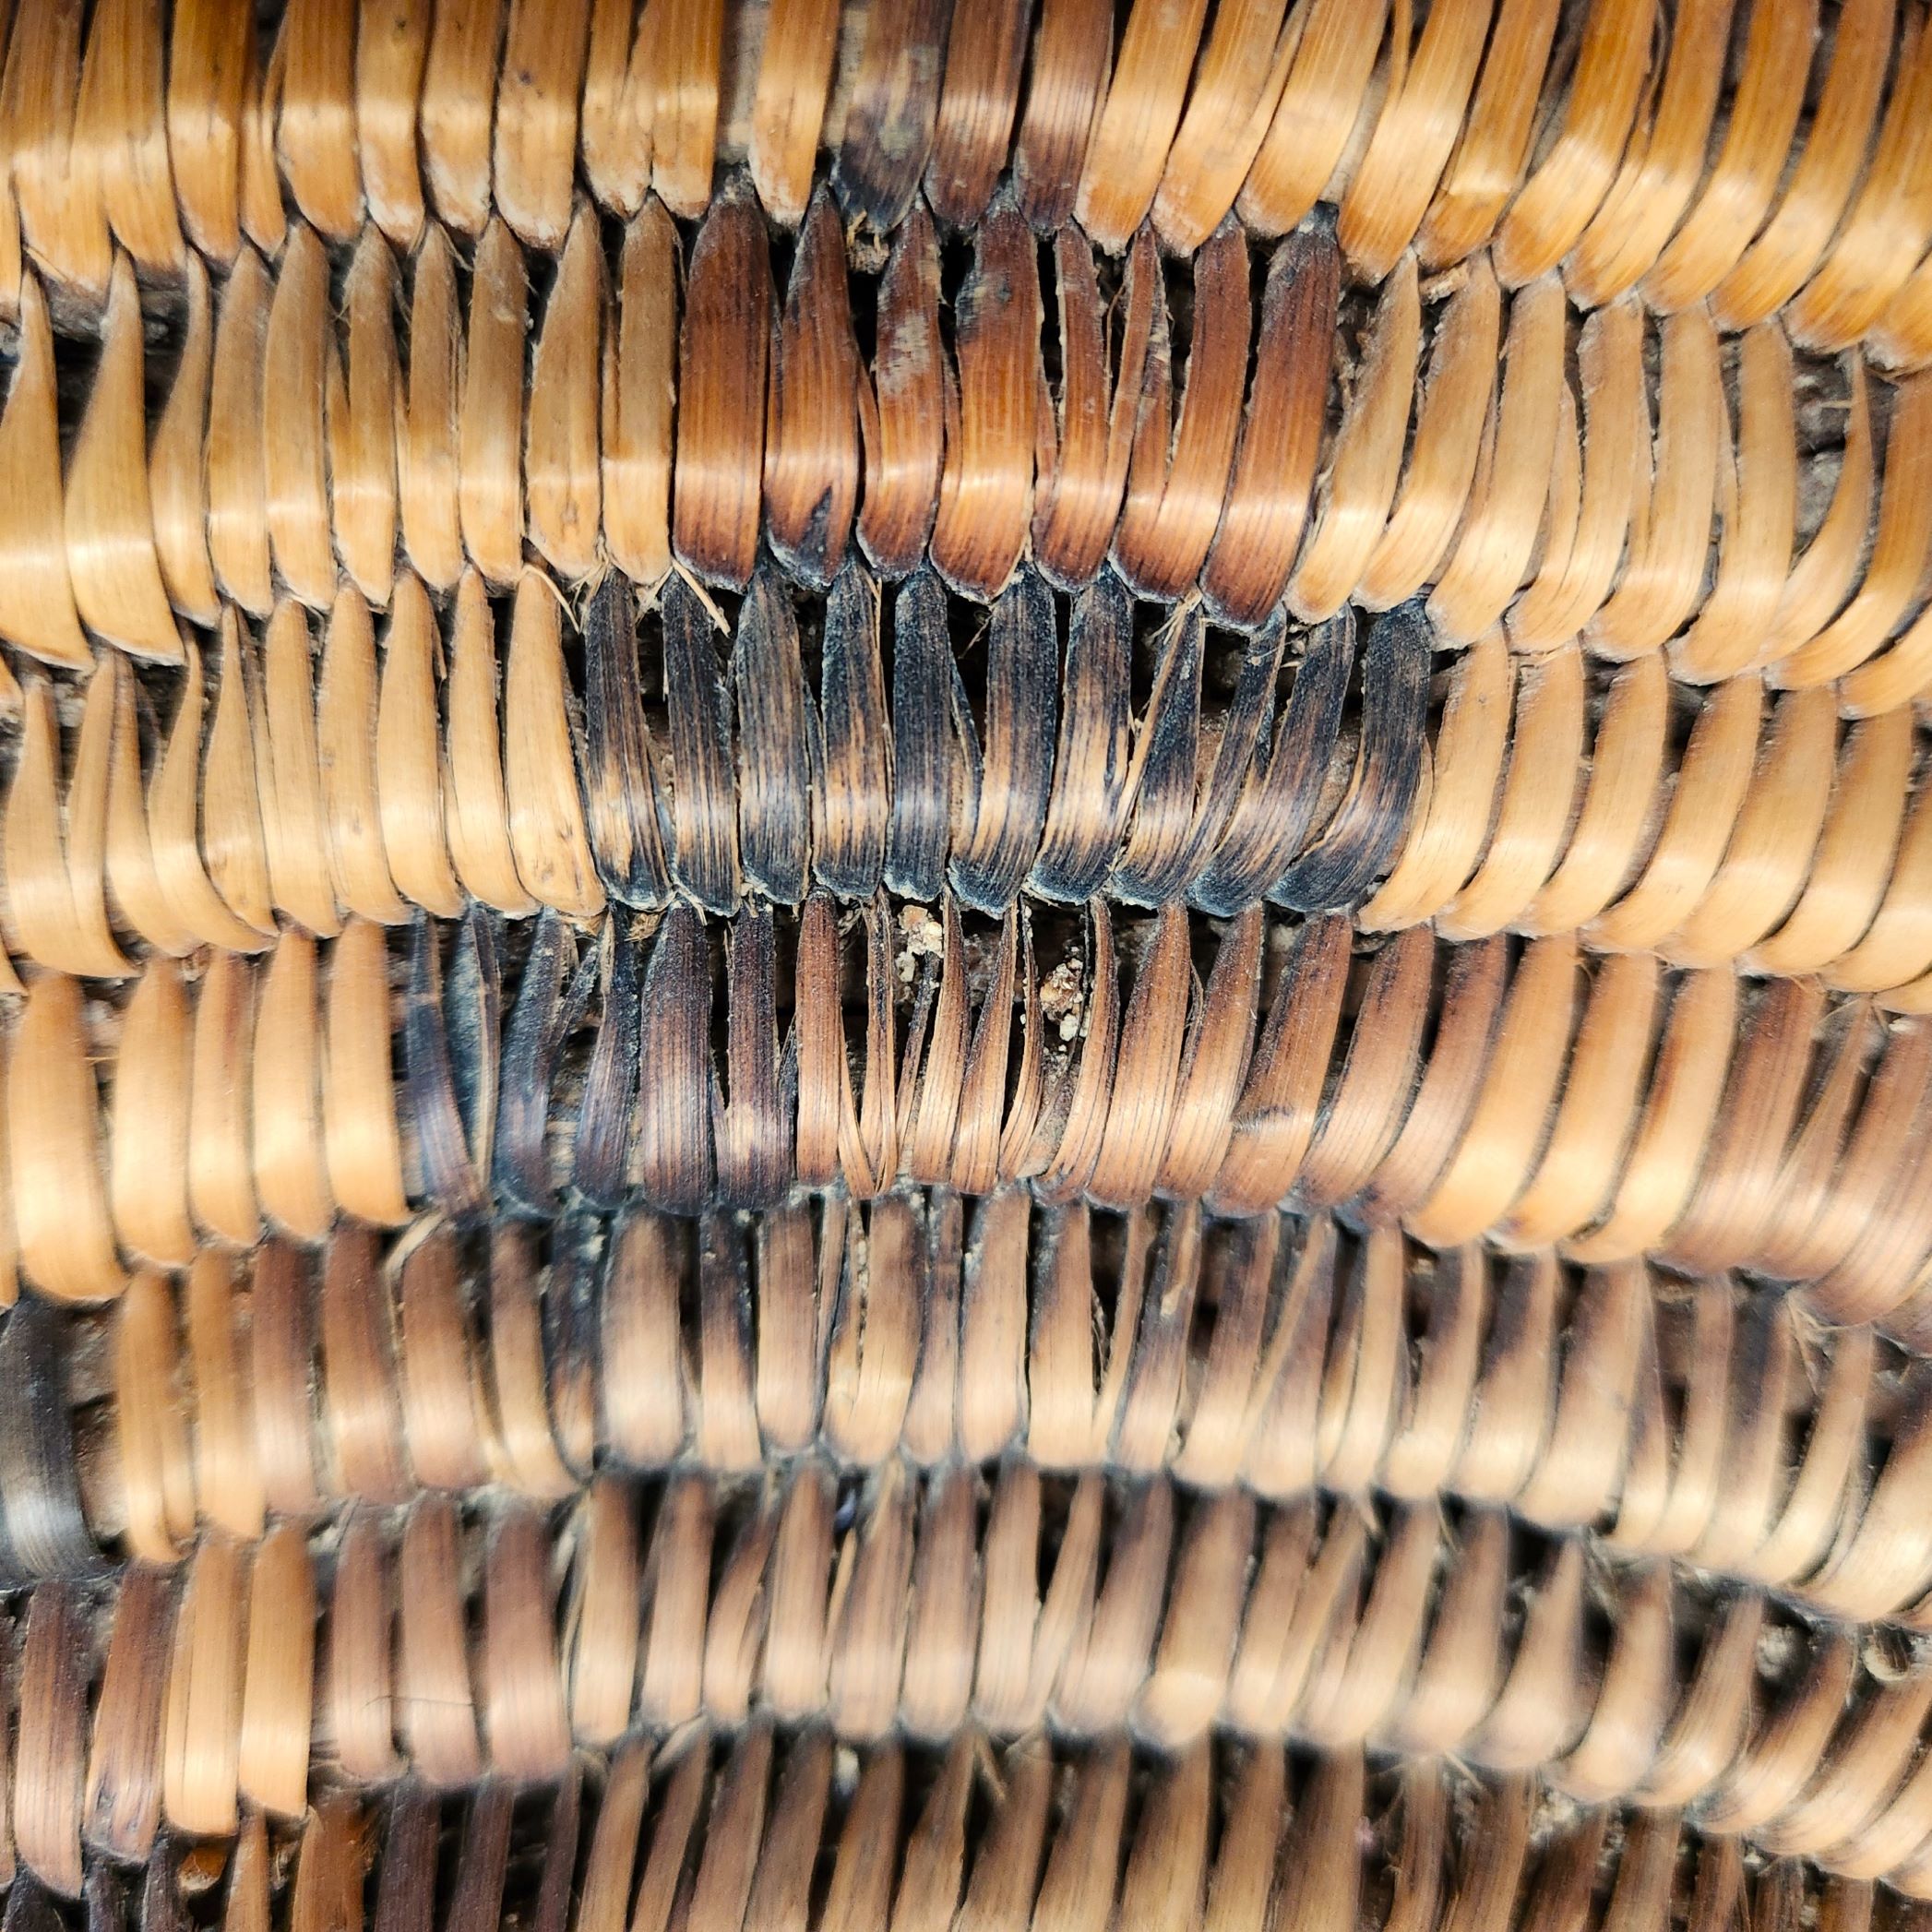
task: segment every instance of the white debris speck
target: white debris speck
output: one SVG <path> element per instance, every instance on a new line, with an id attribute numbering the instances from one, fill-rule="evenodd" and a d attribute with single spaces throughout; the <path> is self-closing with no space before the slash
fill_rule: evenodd
<path id="1" fill-rule="evenodd" d="M 909 984 L 915 979 L 921 957 L 941 958 L 944 945 L 944 926 L 928 907 L 909 903 L 901 907 L 898 917 L 903 941 L 895 960 L 898 978 L 901 984 Z"/>
<path id="2" fill-rule="evenodd" d="M 1081 1031 L 1084 1018 L 1081 972 L 1078 960 L 1067 960 L 1048 973 L 1041 984 L 1040 1002 L 1043 1016 L 1055 1026 L 1061 1042 L 1071 1042 Z"/>

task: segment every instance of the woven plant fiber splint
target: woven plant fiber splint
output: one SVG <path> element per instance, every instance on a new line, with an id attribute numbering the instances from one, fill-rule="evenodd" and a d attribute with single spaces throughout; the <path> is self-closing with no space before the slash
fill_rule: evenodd
<path id="1" fill-rule="evenodd" d="M 551 1932 L 1907 1932 L 1932 1898 L 1932 22 L 1903 0 L 0 0 L 0 1931 Z"/>

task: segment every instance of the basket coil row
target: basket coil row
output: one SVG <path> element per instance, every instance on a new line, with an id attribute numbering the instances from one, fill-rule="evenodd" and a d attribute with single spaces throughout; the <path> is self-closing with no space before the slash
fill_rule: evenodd
<path id="1" fill-rule="evenodd" d="M 1803 977 L 1914 1012 L 1932 1001 L 1932 826 L 1908 710 L 1840 726 L 1828 696 L 1731 680 L 1684 719 L 1653 660 L 1596 672 L 1574 648 L 1518 666 L 1493 638 L 1459 657 L 1432 701 L 1426 640 L 1410 611 L 1330 621 L 1292 648 L 1279 624 L 1235 647 L 1192 611 L 1137 638 L 1128 602 L 1111 582 L 1072 600 L 1062 649 L 1054 600 L 1034 579 L 1003 596 L 973 652 L 982 704 L 951 670 L 945 596 L 922 575 L 884 605 L 864 580 L 841 579 L 824 606 L 810 679 L 792 602 L 775 583 L 756 586 L 727 640 L 674 578 L 643 638 L 652 666 L 650 711 L 638 694 L 639 641 L 614 580 L 596 592 L 578 633 L 534 578 L 518 594 L 502 658 L 481 586 L 467 578 L 447 642 L 419 592 L 400 600 L 378 654 L 367 606 L 345 590 L 316 646 L 299 610 L 283 604 L 258 640 L 233 621 L 223 630 L 211 698 L 197 657 L 166 716 L 112 657 L 76 692 L 33 677 L 0 817 L 5 935 L 16 958 L 92 977 L 123 975 L 145 951 L 263 950 L 284 921 L 327 937 L 349 916 L 396 924 L 419 908 L 448 918 L 476 900 L 517 918 L 547 907 L 582 924 L 615 903 L 654 912 L 676 896 L 726 918 L 748 899 L 794 906 L 815 888 L 861 901 L 880 890 L 998 916 L 1023 898 L 1157 905 L 1178 900 L 1222 919 L 1263 900 L 1305 912 L 1348 909 L 1371 931 L 1430 923 L 1446 937 L 1578 933 L 1592 949 Z"/>
<path id="2" fill-rule="evenodd" d="M 1424 599 L 1432 645 L 1458 649 L 1497 632 L 1532 656 L 1572 642 L 1612 662 L 1662 652 L 1676 676 L 1701 686 L 1754 670 L 1782 687 L 1830 686 L 1851 717 L 1908 704 L 1932 681 L 1927 378 L 1876 381 L 1859 364 L 1797 357 L 1776 319 L 1728 344 L 1701 307 L 1654 321 L 1627 302 L 1577 320 L 1553 278 L 1505 293 L 1481 259 L 1446 292 L 1405 262 L 1375 294 L 1342 300 L 1333 241 L 1318 229 L 1287 237 L 1261 257 L 1229 226 L 1184 268 L 1165 268 L 1144 237 L 1118 273 L 1071 230 L 1053 243 L 1044 280 L 1034 235 L 1005 202 L 976 231 L 965 266 L 947 265 L 930 221 L 913 221 L 876 275 L 849 254 L 831 199 L 817 199 L 778 298 L 763 221 L 747 197 L 725 195 L 686 244 L 652 202 L 610 255 L 588 209 L 554 265 L 493 221 L 466 268 L 441 230 L 403 267 L 371 231 L 337 282 L 321 238 L 302 226 L 273 268 L 249 251 L 214 289 L 197 265 L 181 298 L 164 290 L 150 351 L 133 264 L 119 254 L 98 343 L 54 337 L 40 284 L 30 278 L 0 435 L 13 485 L 0 484 L 0 637 L 52 664 L 86 665 L 89 632 L 141 658 L 180 663 L 185 623 L 210 631 L 231 604 L 266 620 L 280 589 L 325 612 L 346 582 L 379 609 L 423 586 L 447 598 L 470 570 L 508 586 L 531 554 L 567 584 L 612 566 L 646 586 L 677 566 L 721 590 L 744 591 L 769 552 L 802 586 L 824 588 L 857 563 L 895 578 L 928 561 L 957 591 L 995 602 L 1023 563 L 1072 588 L 1110 568 L 1145 600 L 1193 599 L 1241 629 Z"/>
<path id="3" fill-rule="evenodd" d="M 602 1478 L 555 1525 L 526 1503 L 470 1511 L 423 1497 L 394 1522 L 358 1514 L 319 1554 L 288 1523 L 252 1545 L 208 1536 L 175 1576 L 137 1567 L 108 1586 L 42 1581 L 26 1601 L 24 1680 L 39 1683 L 43 1645 L 63 1671 L 22 1717 L 21 1769 L 61 1800 L 56 1842 L 79 1857 L 86 1782 L 103 1786 L 131 1823 L 221 1837 L 236 1832 L 243 1805 L 285 1815 L 304 1809 L 311 1757 L 353 1783 L 548 1783 L 567 1773 L 573 1750 L 707 1725 L 826 1723 L 844 1741 L 1035 1734 L 1186 1750 L 1209 1733 L 1436 1758 L 1540 1780 L 1576 1802 L 1691 1807 L 1707 1828 L 1861 1878 L 1888 1877 L 1910 1890 L 1932 1799 L 1918 1759 L 1932 1702 L 1932 1675 L 1884 1639 L 1794 1619 L 1750 1591 L 1713 1596 L 1661 1564 L 1607 1561 L 1586 1537 L 1526 1537 L 1498 1514 L 1406 1504 L 1374 1519 L 1353 1505 L 1260 1508 L 1239 1491 L 1192 1499 L 1162 1483 L 1055 1482 L 1011 1463 L 988 1485 L 960 1471 L 911 1479 L 890 1464 L 847 1487 L 809 1461 L 745 1487 L 680 1475 L 639 1494 Z M 133 1831 L 106 1848 L 137 1858 L 148 1848 Z"/>
<path id="4" fill-rule="evenodd" d="M 1213 934 L 1173 909 L 1133 924 L 1095 907 L 1066 928 L 1071 955 L 1044 976 L 1026 924 L 1009 918 L 969 951 L 956 916 L 924 924 L 915 957 L 903 921 L 877 904 L 844 935 L 829 900 L 814 898 L 795 924 L 745 912 L 718 938 L 677 908 L 643 941 L 620 936 L 579 956 L 562 922 L 537 923 L 512 999 L 490 921 L 414 928 L 396 1031 L 381 929 L 357 923 L 324 949 L 292 933 L 261 967 L 222 952 L 192 987 L 170 960 L 152 963 L 113 1023 L 116 1044 L 96 1071 L 79 984 L 37 977 L 12 1032 L 6 1073 L 12 1253 L 41 1292 L 84 1302 L 121 1293 L 125 1253 L 179 1266 L 204 1234 L 249 1247 L 269 1225 L 316 1241 L 341 1211 L 390 1225 L 421 1200 L 457 1220 L 642 1205 L 675 1213 L 778 1203 L 796 1185 L 869 1199 L 904 1179 L 978 1195 L 1024 1181 L 1039 1198 L 1134 1207 L 1159 1196 L 1247 1215 L 1290 1201 L 1407 1231 L 1440 1250 L 1479 1239 L 1600 1265 L 1651 1254 L 1694 1274 L 1738 1269 L 1791 1283 L 1826 1321 L 1878 1321 L 1916 1345 L 1932 1219 L 1926 1173 L 1932 1041 L 1920 1020 L 1883 1025 L 1859 1002 L 1830 1007 L 1816 984 L 1779 979 L 1754 989 L 1722 969 L 1666 975 L 1650 954 L 1615 959 L 1586 973 L 1569 939 L 1448 947 L 1416 929 L 1356 961 L 1340 919 L 1274 929 L 1258 911 Z M 796 998 L 782 1025 L 775 988 L 782 937 Z M 597 1023 L 579 1023 L 601 975 Z"/>
<path id="5" fill-rule="evenodd" d="M 710 0 L 490 0 L 483 7 L 378 9 L 348 0 L 293 0 L 264 42 L 240 0 L 200 0 L 163 15 L 141 0 L 112 0 L 87 22 L 55 0 L 19 0 L 0 78 L 7 219 L 0 233 L 0 300 L 18 287 L 25 256 L 83 303 L 105 298 L 116 244 L 150 274 L 178 273 L 190 251 L 225 267 L 245 244 L 279 253 L 295 215 L 340 245 L 368 225 L 411 249 L 433 219 L 472 237 L 495 215 L 534 247 L 563 248 L 579 179 L 607 213 L 628 218 L 653 194 L 681 219 L 705 214 L 720 164 L 743 160 L 769 218 L 789 228 L 804 220 L 821 153 L 845 213 L 889 233 L 924 199 L 949 227 L 984 224 L 1006 173 L 1027 221 L 1049 233 L 1074 220 L 1109 251 L 1124 249 L 1145 221 L 1178 254 L 1200 250 L 1229 214 L 1263 236 L 1292 231 L 1322 201 L 1337 210 L 1340 244 L 1354 273 L 1378 281 L 1409 248 L 1434 269 L 1489 249 L 1506 287 L 1559 270 L 1570 299 L 1589 309 L 1637 292 L 1662 315 L 1705 303 L 1733 329 L 1787 309 L 1799 340 L 1829 350 L 1866 340 L 1881 360 L 1916 365 L 1931 349 L 1932 170 L 1922 128 L 1932 81 L 1914 15 L 1897 0 L 1710 0 L 1672 11 L 1650 0 L 1469 0 L 1414 15 L 1339 0 L 1296 11 L 1282 0 L 1219 9 L 1140 0 L 1122 15 L 1086 0 L 1006 0 L 984 15 L 935 0 L 906 8 L 794 0 L 766 9 Z"/>
<path id="6" fill-rule="evenodd" d="M 206 1252 L 178 1288 L 146 1271 L 104 1323 L 18 1322 L 22 1399 L 12 1497 L 18 1575 L 58 1575 L 116 1541 L 144 1561 L 171 1564 L 201 1525 L 252 1541 L 269 1521 L 495 1486 L 543 1502 L 567 1498 L 593 1470 L 695 1468 L 744 1476 L 816 1453 L 842 1470 L 984 1464 L 1020 1452 L 1044 1472 L 1112 1471 L 1288 1502 L 1312 1495 L 1464 1498 L 1552 1530 L 1593 1525 L 1616 1546 L 1759 1582 L 1841 1618 L 1926 1620 L 1932 1543 L 1903 1506 L 1923 1478 L 1925 1371 L 1854 1329 L 1827 1339 L 1783 1300 L 1712 1280 L 1676 1290 L 1636 1266 L 1570 1273 L 1544 1256 L 1503 1264 L 1473 1248 L 1437 1259 L 1385 1234 L 1354 1242 L 1326 1219 L 1204 1226 L 1189 1212 L 1112 1219 L 1061 1210 L 1031 1228 L 1025 1203 L 1007 1194 L 969 1216 L 956 1197 L 882 1199 L 865 1219 L 837 1203 L 691 1225 L 648 1214 L 560 1230 L 548 1255 L 515 1222 L 495 1230 L 473 1271 L 446 1229 L 412 1234 L 386 1263 L 371 1235 L 338 1233 L 321 1263 L 273 1244 L 244 1267 Z"/>
<path id="7" fill-rule="evenodd" d="M 724 1745 L 702 1735 L 656 1751 L 639 1740 L 614 1759 L 607 1777 L 574 1773 L 552 1796 L 521 1804 L 500 1783 L 459 1801 L 409 1784 L 376 1799 L 329 1795 L 299 1833 L 249 1820 L 212 1902 L 227 1926 L 433 1924 L 465 1932 L 525 1921 L 596 1932 L 794 1925 L 803 1912 L 832 1929 L 1014 1926 L 1047 1932 L 1096 1932 L 1115 1919 L 1174 1932 L 1202 1923 L 1310 1931 L 1343 1913 L 1351 1924 L 1497 1932 L 1525 1920 L 1573 1924 L 1602 1917 L 1649 1928 L 1756 1924 L 1778 1932 L 1818 1922 L 1842 1932 L 1915 1925 L 1919 1908 L 1858 1880 L 1817 1875 L 1797 1859 L 1746 1860 L 1732 1839 L 1701 1836 L 1678 1812 L 1565 1808 L 1521 1779 L 1475 1780 L 1449 1766 L 1419 1765 L 1390 1776 L 1345 1751 L 1310 1759 L 1272 1748 L 1202 1747 L 1172 1763 L 1027 1742 L 996 1753 L 970 1737 L 942 1754 L 888 1745 L 848 1755 L 817 1731 L 788 1737 L 761 1727 Z M 137 1887 L 96 1863 L 85 1880 L 89 1908 L 159 1932 L 209 1889 L 192 1841 L 163 1839 Z M 30 1932 L 61 1925 L 50 1890 L 23 1877 L 15 1924 Z"/>

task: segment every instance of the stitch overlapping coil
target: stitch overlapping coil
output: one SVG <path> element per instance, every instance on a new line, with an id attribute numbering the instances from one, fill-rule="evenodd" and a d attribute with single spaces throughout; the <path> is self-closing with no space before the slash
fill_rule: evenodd
<path id="1" fill-rule="evenodd" d="M 0 1932 L 860 1932 L 1511 1931 L 1907 1932 L 1932 1892 L 1932 24 L 1911 0 L 189 0 L 0 1 Z"/>

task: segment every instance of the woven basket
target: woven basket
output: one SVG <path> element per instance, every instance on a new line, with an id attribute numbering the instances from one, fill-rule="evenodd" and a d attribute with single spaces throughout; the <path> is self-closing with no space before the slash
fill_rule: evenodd
<path id="1" fill-rule="evenodd" d="M 1932 30 L 1916 0 L 0 0 L 0 1932 L 1917 1932 L 1932 1888 Z"/>

